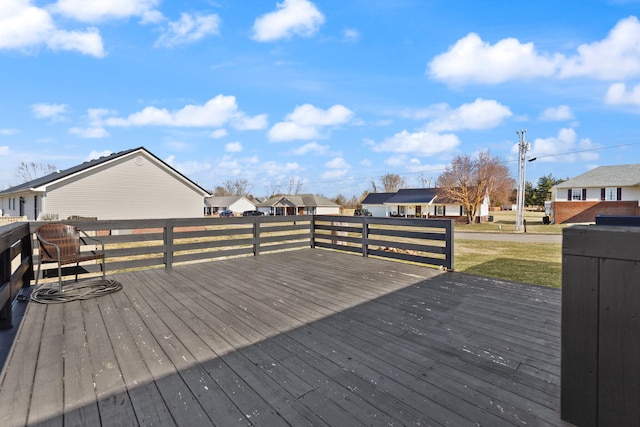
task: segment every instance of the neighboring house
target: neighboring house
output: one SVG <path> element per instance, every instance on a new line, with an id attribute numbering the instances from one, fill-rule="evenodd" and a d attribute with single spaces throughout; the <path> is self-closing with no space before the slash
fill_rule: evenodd
<path id="1" fill-rule="evenodd" d="M 64 219 L 74 216 L 102 219 L 138 219 L 202 217 L 204 198 L 210 194 L 198 185 L 142 147 L 140 147 L 95 159 L 65 170 L 56 172 L 0 192 L 0 208 L 5 216 L 26 216 L 27 220 Z"/>
<path id="2" fill-rule="evenodd" d="M 319 196 L 311 194 L 300 194 L 296 195 L 275 196 L 255 205 L 257 210 L 261 211 L 267 215 L 336 215 L 340 214 L 341 206 L 329 200 Z"/>
<path id="3" fill-rule="evenodd" d="M 363 208 L 368 210 L 375 216 L 392 216 L 425 218 L 432 217 L 443 217 L 457 219 L 466 219 L 466 212 L 462 205 L 456 203 L 442 196 L 439 188 L 418 188 L 416 189 L 401 189 L 395 193 L 369 193 L 361 203 Z M 489 201 L 487 197 L 480 207 L 478 213 L 479 221 L 487 221 L 489 210 Z"/>
<path id="4" fill-rule="evenodd" d="M 630 164 L 632 165 L 604 166 L 595 168 L 581 175 L 558 184 L 551 189 L 551 220 L 555 223 L 570 223 L 595 222 L 596 215 L 618 215 L 635 216 L 640 215 L 639 203 L 640 199 L 640 164 Z"/>
<path id="5" fill-rule="evenodd" d="M 205 198 L 205 215 L 211 215 L 227 209 L 235 213 L 241 214 L 242 212 L 256 209 L 255 204 L 244 196 L 213 196 Z"/>

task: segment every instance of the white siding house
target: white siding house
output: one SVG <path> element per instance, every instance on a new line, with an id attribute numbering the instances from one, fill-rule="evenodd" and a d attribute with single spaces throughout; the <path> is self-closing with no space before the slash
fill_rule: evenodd
<path id="1" fill-rule="evenodd" d="M 57 172 L 0 192 L 0 207 L 4 215 L 17 216 L 26 216 L 28 220 L 45 219 L 66 219 L 73 216 L 92 217 L 99 219 L 138 219 L 199 217 L 203 214 L 204 199 L 208 192 L 142 147 L 95 159 L 63 171 Z"/>
<path id="2" fill-rule="evenodd" d="M 456 219 L 457 218 L 466 218 L 466 211 L 461 205 L 448 200 L 441 195 L 440 189 L 436 188 L 419 188 L 415 189 L 401 189 L 394 193 L 369 193 L 362 202 L 363 209 L 367 209 L 375 216 L 391 216 L 410 217 L 429 218 L 444 217 Z M 479 208 L 478 215 L 481 221 L 486 220 L 489 210 L 489 200 L 487 197 Z"/>
<path id="3" fill-rule="evenodd" d="M 224 210 L 227 209 L 231 210 L 235 214 L 242 214 L 244 211 L 255 210 L 255 204 L 244 196 L 213 196 L 205 198 L 205 215 L 212 215 Z"/>

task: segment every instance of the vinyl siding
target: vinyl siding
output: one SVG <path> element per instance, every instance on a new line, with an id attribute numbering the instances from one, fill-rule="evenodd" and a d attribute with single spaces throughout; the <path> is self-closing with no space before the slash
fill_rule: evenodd
<path id="1" fill-rule="evenodd" d="M 204 195 L 192 187 L 181 177 L 176 175 L 145 153 L 135 152 L 130 155 L 102 165 L 71 178 L 63 180 L 47 188 L 47 193 L 44 205 L 48 214 L 58 214 L 60 220 L 73 215 L 103 219 L 142 219 L 199 217 L 203 215 Z"/>

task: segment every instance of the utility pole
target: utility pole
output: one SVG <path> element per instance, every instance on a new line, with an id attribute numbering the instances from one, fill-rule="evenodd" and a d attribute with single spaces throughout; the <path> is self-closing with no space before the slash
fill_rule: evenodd
<path id="1" fill-rule="evenodd" d="M 519 138 L 519 163 L 518 183 L 517 196 L 517 205 L 515 231 L 519 231 L 522 229 L 524 218 L 525 183 L 526 181 L 526 153 L 530 150 L 530 145 L 528 141 L 526 141 L 526 130 L 515 131 Z"/>

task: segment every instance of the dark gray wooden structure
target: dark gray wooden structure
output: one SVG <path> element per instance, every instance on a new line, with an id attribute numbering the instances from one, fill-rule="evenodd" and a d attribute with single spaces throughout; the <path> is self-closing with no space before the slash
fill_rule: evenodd
<path id="1" fill-rule="evenodd" d="M 565 229 L 563 235 L 562 346 L 562 418 L 580 426 L 622 426 L 639 425 L 640 416 L 640 227 L 591 225 L 587 226 L 575 226 Z"/>

